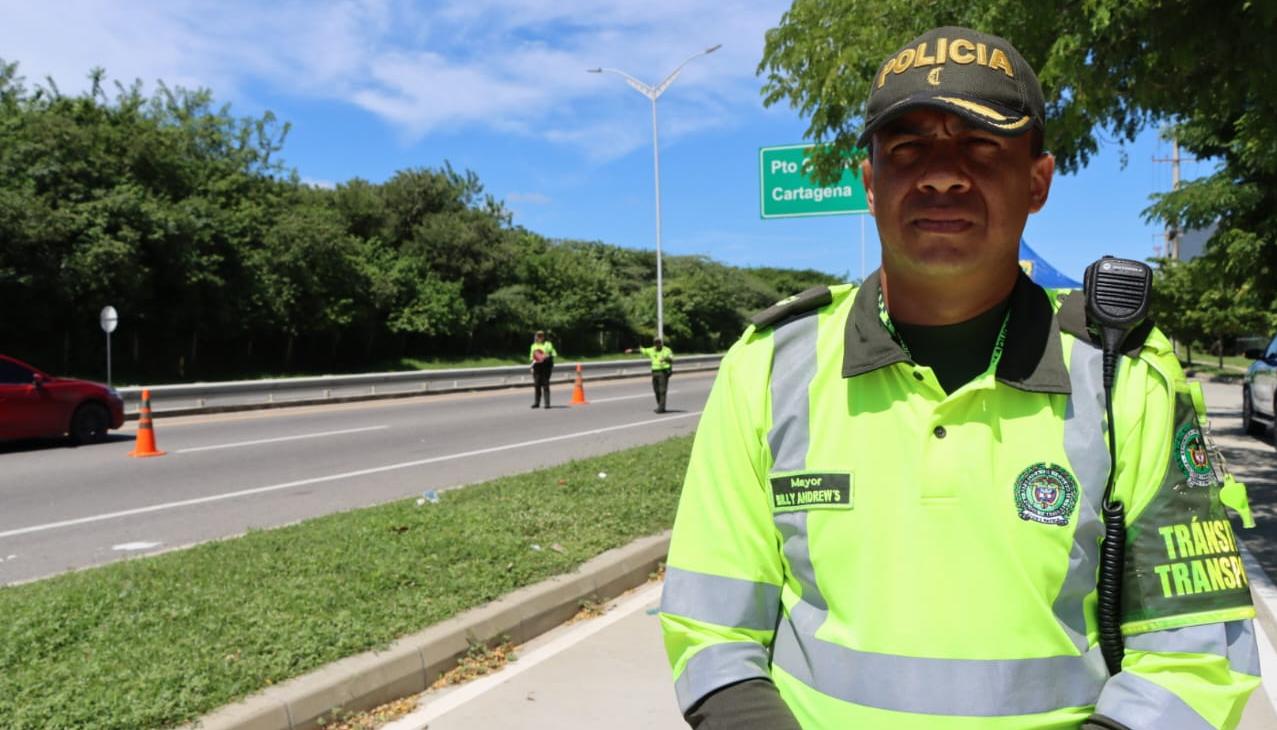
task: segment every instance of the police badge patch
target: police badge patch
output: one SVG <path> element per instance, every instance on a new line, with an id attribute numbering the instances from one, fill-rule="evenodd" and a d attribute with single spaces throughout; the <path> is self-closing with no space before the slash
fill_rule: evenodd
<path id="1" fill-rule="evenodd" d="M 1044 463 L 1037 463 L 1025 469 L 1016 479 L 1014 493 L 1017 510 L 1021 519 L 1046 524 L 1067 526 L 1078 503 L 1078 486 L 1073 476 L 1061 466 Z"/>
<path id="2" fill-rule="evenodd" d="M 1199 428 L 1188 422 L 1178 429 L 1175 435 L 1175 462 L 1186 478 L 1190 486 L 1197 487 L 1209 486 L 1215 483 L 1215 475 L 1208 456 L 1206 445 Z"/>

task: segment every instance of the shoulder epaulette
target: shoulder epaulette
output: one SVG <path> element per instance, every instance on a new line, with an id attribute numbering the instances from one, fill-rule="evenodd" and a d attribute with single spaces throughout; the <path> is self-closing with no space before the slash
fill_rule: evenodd
<path id="1" fill-rule="evenodd" d="M 1077 290 L 1065 294 L 1059 298 L 1060 305 L 1056 315 L 1061 330 L 1079 339 L 1101 346 L 1098 333 L 1092 332 L 1088 326 L 1086 312 L 1086 298 L 1083 291 Z M 1122 347 L 1122 353 L 1133 358 L 1137 358 L 1147 338 L 1155 326 L 1150 317 L 1129 333 Z"/>
<path id="2" fill-rule="evenodd" d="M 790 317 L 810 311 L 827 305 L 832 302 L 833 298 L 829 287 L 823 285 L 810 288 L 798 294 L 786 298 L 754 315 L 750 319 L 757 329 L 764 329 Z"/>

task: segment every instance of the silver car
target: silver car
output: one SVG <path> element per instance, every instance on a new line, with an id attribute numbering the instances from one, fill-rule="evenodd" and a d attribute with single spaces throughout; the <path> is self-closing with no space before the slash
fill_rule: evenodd
<path id="1" fill-rule="evenodd" d="M 1242 415 L 1243 427 L 1250 435 L 1263 436 L 1274 421 L 1274 415 L 1277 411 L 1277 336 L 1264 349 L 1250 349 L 1245 352 L 1245 356 L 1254 360 L 1247 371 L 1243 385 L 1243 396 Z M 1273 429 L 1274 445 L 1277 446 L 1277 429 Z"/>

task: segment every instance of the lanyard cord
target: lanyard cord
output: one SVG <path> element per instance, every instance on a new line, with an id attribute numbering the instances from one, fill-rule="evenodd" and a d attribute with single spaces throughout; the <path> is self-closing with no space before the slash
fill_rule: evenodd
<path id="1" fill-rule="evenodd" d="M 907 345 L 899 334 L 890 317 L 881 288 L 878 293 L 878 306 L 880 319 L 884 327 L 902 350 L 910 361 L 915 361 Z M 996 370 L 1004 352 L 1010 316 L 1010 307 L 1008 306 L 1001 325 L 992 353 L 988 370 Z"/>

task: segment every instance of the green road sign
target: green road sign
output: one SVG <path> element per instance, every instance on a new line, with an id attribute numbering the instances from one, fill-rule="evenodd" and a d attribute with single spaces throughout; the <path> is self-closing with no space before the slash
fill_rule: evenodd
<path id="1" fill-rule="evenodd" d="M 868 212 L 868 205 L 858 169 L 848 166 L 839 180 L 831 185 L 819 186 L 802 172 L 811 145 L 790 145 L 759 148 L 761 208 L 761 218 L 774 218 L 837 215 Z"/>

